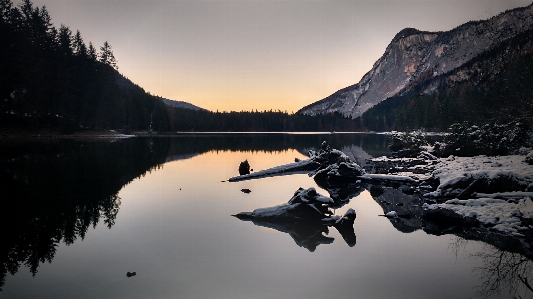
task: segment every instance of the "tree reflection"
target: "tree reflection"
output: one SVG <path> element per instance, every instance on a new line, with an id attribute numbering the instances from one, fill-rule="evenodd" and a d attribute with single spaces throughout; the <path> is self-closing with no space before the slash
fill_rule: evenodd
<path id="1" fill-rule="evenodd" d="M 483 266 L 475 268 L 474 271 L 483 281 L 482 285 L 479 288 L 479 294 L 482 298 L 501 297 L 503 292 L 507 292 L 510 297 L 525 298 L 533 298 L 533 292 L 527 288 L 526 279 L 533 277 L 533 264 L 531 260 L 519 253 L 502 250 L 490 245 L 484 244 L 483 250 L 473 255 L 483 261 Z"/>
<path id="2" fill-rule="evenodd" d="M 309 150 L 316 150 L 315 147 L 325 141 L 333 147 L 347 150 L 347 154 L 351 156 L 355 153 L 364 153 L 368 157 L 372 156 L 375 157 L 391 153 L 387 146 L 388 136 L 375 134 L 268 134 L 254 133 L 240 134 L 236 133 L 232 134 L 203 134 L 183 134 L 171 139 L 172 144 L 170 150 L 171 156 L 182 157 L 198 154 L 210 151 L 262 151 L 266 152 L 285 151 L 291 149 L 296 149 L 306 156 Z"/>
<path id="3" fill-rule="evenodd" d="M 482 298 L 533 298 L 533 291 L 529 281 L 533 276 L 533 262 L 530 258 L 523 254 L 515 251 L 516 244 L 505 242 L 511 240 L 503 237 L 497 242 L 500 248 L 490 244 L 484 243 L 481 249 L 475 253 L 469 255 L 469 258 L 480 259 L 483 265 L 473 268 L 473 273 L 481 279 L 482 283 L 478 287 L 477 295 Z M 460 236 L 455 236 L 450 247 L 456 255 L 468 245 L 470 241 Z M 508 247 L 504 246 L 507 243 Z"/>
<path id="4" fill-rule="evenodd" d="M 26 266 L 34 276 L 37 272 L 39 265 L 53 260 L 60 242 L 70 245 L 79 239 L 83 240 L 90 226 L 95 228 L 101 219 L 109 229 L 114 225 L 120 206 L 119 190 L 133 179 L 155 168 L 161 167 L 167 157 L 169 141 L 164 139 L 155 140 L 156 145 L 151 153 L 145 139 L 132 139 L 113 142 L 106 141 L 80 142 L 75 141 L 41 140 L 34 141 L 20 140 L 9 141 L 0 145 L 0 179 L 3 196 L 0 202 L 0 224 L 3 241 L 0 246 L 0 287 L 4 285 L 6 273 L 15 274 L 21 265 Z"/>

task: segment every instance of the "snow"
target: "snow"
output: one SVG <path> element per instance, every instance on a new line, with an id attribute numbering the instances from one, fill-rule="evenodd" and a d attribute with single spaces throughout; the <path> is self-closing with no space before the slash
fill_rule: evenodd
<path id="1" fill-rule="evenodd" d="M 435 210 L 440 208 L 450 210 L 463 217 L 475 218 L 481 224 L 491 230 L 517 237 L 524 237 L 523 231 L 528 230 L 527 222 L 533 219 L 533 191 L 513 191 L 511 192 L 479 193 L 474 193 L 466 199 L 452 198 L 440 204 L 424 204 L 423 209 L 428 210 Z M 464 187 L 464 183 L 461 188 L 458 183 L 464 181 L 468 182 L 483 179 L 489 182 L 503 177 L 525 188 L 533 189 L 533 166 L 526 163 L 523 155 L 489 157 L 485 156 L 465 157 L 457 157 L 451 156 L 445 159 L 440 159 L 432 174 L 433 177 L 439 179 L 440 184 L 435 191 L 424 194 L 424 197 L 442 198 L 451 194 L 460 194 Z"/>
<path id="2" fill-rule="evenodd" d="M 533 166 L 526 163 L 523 156 L 515 155 L 503 156 L 489 157 L 485 156 L 465 157 L 455 157 L 451 156 L 446 159 L 441 159 L 432 175 L 440 180 L 440 184 L 436 191 L 425 194 L 425 196 L 436 197 L 443 196 L 443 190 L 451 187 L 458 182 L 467 179 L 477 179 L 484 178 L 489 180 L 493 180 L 502 177 L 507 177 L 521 185 L 528 185 L 533 183 Z"/>
<path id="3" fill-rule="evenodd" d="M 293 209 L 301 204 L 297 203 L 292 205 L 285 203 L 280 205 L 271 207 L 261 208 L 255 209 L 251 214 L 255 217 L 278 217 L 284 215 L 288 215 L 289 210 Z"/>
<path id="4" fill-rule="evenodd" d="M 453 199 L 441 204 L 427 205 L 426 203 L 423 208 L 432 210 L 438 208 L 442 208 L 454 211 L 455 213 L 464 217 L 474 217 L 482 224 L 498 232 L 510 234 L 516 236 L 520 231 L 528 229 L 526 225 L 522 223 L 522 218 L 527 219 L 533 219 L 533 199 L 526 197 L 521 199 L 516 203 L 508 202 L 502 199 L 486 198 L 462 200 Z"/>
<path id="5" fill-rule="evenodd" d="M 365 174 L 361 176 L 359 176 L 359 178 L 373 180 L 393 181 L 412 182 L 418 181 L 408 176 L 395 175 L 379 174 Z"/>
<path id="6" fill-rule="evenodd" d="M 391 218 L 395 218 L 397 217 L 397 213 L 395 211 L 391 211 L 387 213 L 386 212 L 385 216 Z"/>

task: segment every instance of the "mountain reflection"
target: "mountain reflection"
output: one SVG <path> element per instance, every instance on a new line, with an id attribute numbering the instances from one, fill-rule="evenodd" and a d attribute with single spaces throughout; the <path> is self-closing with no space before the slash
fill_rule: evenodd
<path id="1" fill-rule="evenodd" d="M 0 143 L 0 181 L 3 195 L 0 204 L 0 219 L 3 240 L 0 246 L 0 287 L 3 286 L 7 273 L 14 274 L 22 264 L 28 267 L 33 275 L 37 273 L 39 264 L 52 261 L 59 243 L 71 244 L 78 239 L 84 239 L 89 227 L 95 227 L 101 219 L 109 229 L 114 225 L 120 205 L 119 190 L 133 179 L 152 169 L 160 167 L 167 157 L 169 141 L 164 139 L 154 139 L 155 146 L 151 148 L 145 139 L 133 139 L 129 140 L 81 142 L 70 140 L 11 140 Z"/>

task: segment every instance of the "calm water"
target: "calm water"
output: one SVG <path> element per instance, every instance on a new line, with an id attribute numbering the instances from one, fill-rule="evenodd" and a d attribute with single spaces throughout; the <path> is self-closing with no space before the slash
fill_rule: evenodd
<path id="1" fill-rule="evenodd" d="M 350 248 L 335 228 L 330 228 L 328 234 L 316 235 L 297 227 L 281 227 L 277 230 L 238 219 L 230 215 L 287 202 L 299 187 L 315 187 L 321 194 L 329 196 L 328 191 L 320 188 L 305 174 L 231 183 L 225 181 L 236 174 L 240 162 L 247 159 L 253 169 L 258 170 L 292 162 L 325 140 L 363 163 L 365 159 L 386 154 L 386 135 L 307 135 L 259 134 L 255 135 L 208 135 L 167 138 L 136 138 L 114 141 L 6 141 L 0 145 L 0 179 L 3 195 L 1 201 L 2 242 L 1 253 L 3 280 L 1 298 L 353 298 L 474 298 L 496 284 L 498 291 L 516 287 L 516 276 L 491 275 L 494 262 L 524 260 L 521 256 L 496 249 L 479 241 L 469 241 L 453 235 L 435 236 L 420 230 L 420 219 L 412 219 L 397 223 L 380 216 L 391 207 L 380 204 L 381 200 L 404 202 L 411 208 L 416 209 L 416 199 L 388 189 L 375 200 L 367 190 L 359 190 L 349 203 L 335 212 L 342 215 L 349 207 L 357 212 L 354 228 L 357 243 Z M 499 297 L 512 298 L 505 290 Z M 127 277 L 125 273 L 134 271 L 137 276 Z M 245 188 L 252 190 L 248 195 L 240 191 Z M 522 266 L 531 266 L 527 259 Z"/>

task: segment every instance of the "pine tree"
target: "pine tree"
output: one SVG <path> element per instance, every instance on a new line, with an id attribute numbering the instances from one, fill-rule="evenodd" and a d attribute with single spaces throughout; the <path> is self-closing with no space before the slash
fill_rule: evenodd
<path id="1" fill-rule="evenodd" d="M 96 61 L 97 59 L 97 57 L 96 50 L 92 44 L 92 42 L 89 42 L 88 53 L 88 57 L 92 60 Z"/>
<path id="2" fill-rule="evenodd" d="M 12 17 L 13 5 L 11 1 L 12 0 L 0 0 L 0 23 L 11 23 Z"/>
<path id="3" fill-rule="evenodd" d="M 101 47 L 100 48 L 101 52 L 99 54 L 99 61 L 105 64 L 109 65 L 115 69 L 118 70 L 117 62 L 115 58 L 111 49 L 111 45 L 106 41 L 105 41 L 103 46 Z"/>
<path id="4" fill-rule="evenodd" d="M 59 30 L 58 41 L 60 50 L 62 54 L 68 55 L 72 55 L 73 54 L 72 43 L 73 45 L 72 31 L 66 26 L 62 24 Z"/>
<path id="5" fill-rule="evenodd" d="M 87 48 L 82 38 L 79 30 L 77 30 L 76 34 L 74 37 L 73 43 L 74 53 L 76 56 L 87 57 L 88 53 L 87 50 Z"/>

